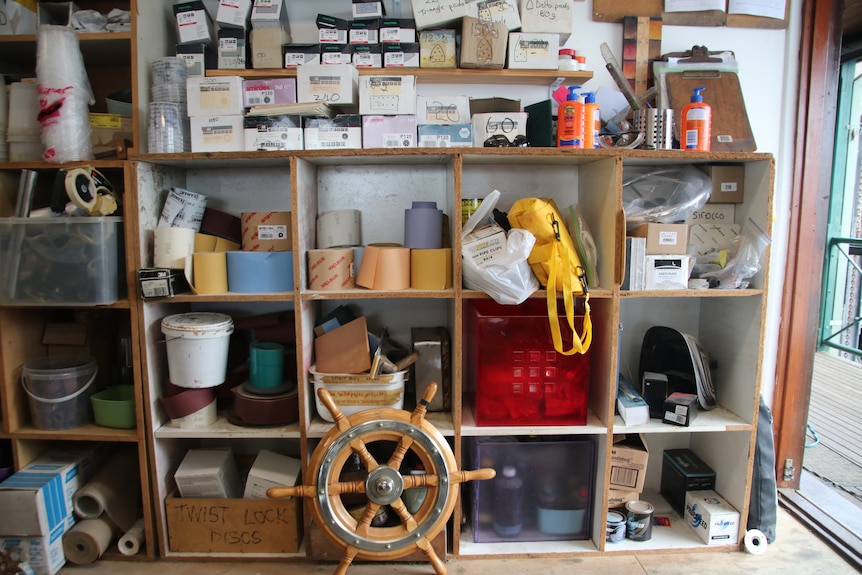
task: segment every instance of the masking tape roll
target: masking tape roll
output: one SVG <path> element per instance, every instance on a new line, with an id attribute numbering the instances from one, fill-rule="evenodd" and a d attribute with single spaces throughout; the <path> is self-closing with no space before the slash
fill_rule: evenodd
<path id="1" fill-rule="evenodd" d="M 768 541 L 764 533 L 757 529 L 751 529 L 746 532 L 744 539 L 744 546 L 747 552 L 756 555 L 761 555 L 766 553 L 768 545 Z"/>
<path id="2" fill-rule="evenodd" d="M 91 169 L 84 167 L 78 167 L 66 171 L 65 184 L 66 191 L 70 201 L 78 207 L 90 211 L 96 204 L 97 195 L 91 175 Z"/>

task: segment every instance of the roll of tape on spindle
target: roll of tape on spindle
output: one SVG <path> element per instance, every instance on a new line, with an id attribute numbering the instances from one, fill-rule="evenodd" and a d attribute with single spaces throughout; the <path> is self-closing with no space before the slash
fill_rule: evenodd
<path id="1" fill-rule="evenodd" d="M 154 231 L 154 266 L 160 268 L 183 268 L 185 258 L 193 253 L 195 241 L 195 231 L 189 228 L 169 227 L 156 227 Z"/>
<path id="2" fill-rule="evenodd" d="M 764 533 L 757 529 L 751 529 L 746 532 L 744 539 L 744 546 L 747 552 L 756 555 L 761 555 L 767 552 L 768 541 Z"/>
<path id="3" fill-rule="evenodd" d="M 359 210 L 348 209 L 325 212 L 319 215 L 317 221 L 317 248 L 321 249 L 337 247 L 361 246 L 361 227 Z"/>

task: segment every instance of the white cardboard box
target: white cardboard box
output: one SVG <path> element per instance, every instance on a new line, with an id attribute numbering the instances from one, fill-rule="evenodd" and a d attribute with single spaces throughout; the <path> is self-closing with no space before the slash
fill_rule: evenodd
<path id="1" fill-rule="evenodd" d="M 511 141 L 515 136 L 519 135 L 526 136 L 527 113 L 523 112 L 493 112 L 491 113 L 481 113 L 472 115 L 473 134 L 473 141 L 474 147 L 483 147 L 484 141 L 495 134 L 501 134 L 507 137 Z"/>
<path id="2" fill-rule="evenodd" d="M 359 81 L 359 114 L 364 115 L 414 115 L 416 111 L 416 90 L 415 75 L 376 75 L 374 76 L 362 76 Z"/>
<path id="3" fill-rule="evenodd" d="M 250 16 L 253 4 L 253 0 L 220 0 L 216 16 L 216 22 L 223 27 L 236 27 L 245 29 L 249 23 Z"/>
<path id="4" fill-rule="evenodd" d="M 498 259 L 507 254 L 507 240 L 506 233 L 501 227 L 494 224 L 489 224 L 473 230 L 462 239 L 462 254 L 468 256 L 480 265 L 493 260 Z"/>
<path id="5" fill-rule="evenodd" d="M 275 104 L 287 104 L 296 102 L 296 78 L 272 78 L 270 79 L 257 79 L 243 80 L 243 103 L 244 107 L 248 108 L 256 106 Z"/>
<path id="6" fill-rule="evenodd" d="M 508 69 L 532 69 L 555 70 L 559 68 L 559 35 L 550 33 L 535 33 L 513 32 L 509 34 L 508 53 Z"/>
<path id="7" fill-rule="evenodd" d="M 435 124 L 420 124 L 417 126 L 418 138 L 418 147 L 431 148 L 469 148 L 473 146 L 472 135 L 472 124 L 451 124 L 447 125 Z"/>
<path id="8" fill-rule="evenodd" d="M 467 3 L 468 13 L 469 16 L 483 20 L 504 24 L 509 31 L 516 30 L 522 27 L 518 4 L 517 0 L 478 0 L 476 1 Z"/>
<path id="9" fill-rule="evenodd" d="M 561 42 L 564 42 L 571 35 L 573 27 L 573 2 L 537 2 L 533 0 L 519 0 L 521 28 L 523 32 L 557 33 L 561 35 Z"/>
<path id="10" fill-rule="evenodd" d="M 28 537 L 0 536 L 0 553 L 10 557 L 20 556 L 20 560 L 26 564 L 27 568 L 21 571 L 24 575 L 55 575 L 64 565 L 66 561 L 63 545 L 63 530 L 57 529 L 49 535 Z"/>
<path id="11" fill-rule="evenodd" d="M 235 115 L 244 113 L 243 100 L 243 77 L 237 76 L 203 77 L 188 77 L 187 82 L 187 109 L 189 117 L 200 116 Z"/>
<path id="12" fill-rule="evenodd" d="M 416 119 L 414 115 L 372 115 L 362 115 L 362 130 L 363 148 L 417 148 L 417 130 Z"/>
<path id="13" fill-rule="evenodd" d="M 192 152 L 211 152 L 244 151 L 245 145 L 243 115 L 215 115 L 213 116 L 194 116 L 190 118 L 191 144 Z"/>
<path id="14" fill-rule="evenodd" d="M 700 538 L 708 545 L 734 545 L 738 543 L 740 517 L 738 511 L 721 496 L 713 490 L 698 490 L 696 491 L 687 491 L 685 503 L 685 514 L 687 522 L 691 528 L 695 530 Z"/>
<path id="15" fill-rule="evenodd" d="M 687 289 L 690 272 L 689 257 L 684 255 L 646 255 L 645 262 L 645 290 L 666 290 Z"/>
<path id="16" fill-rule="evenodd" d="M 281 28 L 290 35 L 288 12 L 285 0 L 267 0 L 254 3 L 251 14 L 251 22 L 252 28 Z"/>
<path id="17" fill-rule="evenodd" d="M 259 151 L 304 150 L 304 142 L 301 116 L 280 115 L 278 116 L 245 116 L 244 121 L 244 151 Z"/>
<path id="18" fill-rule="evenodd" d="M 358 99 L 358 70 L 351 64 L 305 64 L 297 68 L 297 102 L 326 102 L 330 104 L 341 105 L 356 104 Z"/>
<path id="19" fill-rule="evenodd" d="M 176 471 L 174 477 L 180 495 L 184 498 L 220 498 L 233 499 L 240 498 L 243 490 L 233 453 L 230 449 L 189 449 Z"/>
<path id="20" fill-rule="evenodd" d="M 243 498 L 267 499 L 266 491 L 271 487 L 295 486 L 300 477 L 301 471 L 301 463 L 299 459 L 280 454 L 267 450 L 261 450 L 257 456 L 253 465 L 249 472 L 247 479 Z"/>
<path id="21" fill-rule="evenodd" d="M 441 125 L 464 124 L 470 122 L 469 101 L 467 96 L 441 96 L 437 97 L 425 96 L 417 96 L 416 106 L 417 123 L 422 124 L 437 124 Z"/>
<path id="22" fill-rule="evenodd" d="M 175 3 L 173 7 L 176 21 L 179 44 L 204 43 L 212 45 L 216 40 L 216 32 L 215 27 L 202 1 Z"/>
<path id="23" fill-rule="evenodd" d="M 304 141 L 306 150 L 362 149 L 362 139 L 361 116 L 357 114 L 338 115 L 333 119 L 308 117 L 304 121 Z"/>
<path id="24" fill-rule="evenodd" d="M 441 27 L 446 24 L 456 22 L 463 17 L 470 15 L 470 0 L 448 0 L 444 2 L 437 0 L 412 0 L 413 15 L 415 20 L 417 30 L 428 28 Z"/>

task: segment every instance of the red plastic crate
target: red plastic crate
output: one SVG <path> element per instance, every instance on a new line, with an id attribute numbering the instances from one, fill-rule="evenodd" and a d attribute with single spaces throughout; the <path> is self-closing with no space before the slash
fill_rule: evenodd
<path id="1" fill-rule="evenodd" d="M 475 407 L 475 423 L 479 426 L 534 425 L 586 425 L 589 382 L 589 353 L 566 356 L 555 351 L 550 330 L 545 299 L 531 299 L 518 306 L 501 305 L 489 300 L 471 300 L 465 303 L 465 385 Z M 572 335 L 565 324 L 563 328 L 563 342 L 571 341 Z M 579 330 L 584 317 L 578 316 L 576 325 Z M 565 318 L 565 313 L 560 304 L 559 315 Z"/>

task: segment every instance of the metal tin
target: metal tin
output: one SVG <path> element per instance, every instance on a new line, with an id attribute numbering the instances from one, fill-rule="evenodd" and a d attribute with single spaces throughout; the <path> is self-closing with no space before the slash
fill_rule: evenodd
<path id="1" fill-rule="evenodd" d="M 623 541 L 626 537 L 626 517 L 623 513 L 616 511 L 609 511 L 607 515 L 606 539 L 608 542 L 615 543 Z"/>
<path id="2" fill-rule="evenodd" d="M 636 541 L 647 541 L 651 539 L 651 535 L 653 519 L 654 506 L 648 502 L 638 500 L 626 502 L 627 517 L 626 530 L 626 536 L 630 539 Z"/>
<path id="3" fill-rule="evenodd" d="M 645 149 L 673 149 L 673 110 L 668 108 L 645 108 L 635 112 L 635 118 L 636 128 L 640 131 L 644 133 L 644 142 L 641 146 Z"/>

